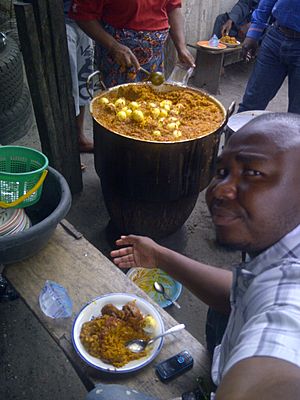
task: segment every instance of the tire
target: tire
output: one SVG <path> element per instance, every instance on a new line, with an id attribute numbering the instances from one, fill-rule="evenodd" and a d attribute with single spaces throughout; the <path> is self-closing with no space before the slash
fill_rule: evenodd
<path id="1" fill-rule="evenodd" d="M 24 83 L 23 70 L 22 57 L 18 45 L 15 40 L 11 36 L 7 36 L 6 46 L 0 52 L 0 94 L 1 92 L 0 101 L 0 114 L 4 111 L 9 110 L 18 100 L 21 96 L 23 88 Z"/>
<path id="2" fill-rule="evenodd" d="M 3 145 L 9 144 L 22 137 L 26 135 L 33 123 L 33 113 L 30 95 L 27 87 L 23 85 L 23 90 L 19 99 L 10 109 L 0 113 L 0 144 Z"/>
<path id="3" fill-rule="evenodd" d="M 18 31 L 16 27 L 9 27 L 6 31 L 6 35 L 13 39 L 17 44 L 20 51 L 21 51 L 20 43 L 18 33 Z"/>

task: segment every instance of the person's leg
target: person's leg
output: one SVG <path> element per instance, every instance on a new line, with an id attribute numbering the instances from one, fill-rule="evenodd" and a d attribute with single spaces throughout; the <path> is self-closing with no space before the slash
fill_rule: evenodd
<path id="1" fill-rule="evenodd" d="M 77 71 L 77 54 L 76 56 L 77 50 L 76 51 L 77 43 L 77 36 L 72 22 L 66 22 L 66 29 L 68 49 L 70 66 L 70 69 L 72 81 L 72 93 L 74 101 L 75 111 L 75 112 L 76 117 L 79 113 L 79 91 Z"/>
<path id="2" fill-rule="evenodd" d="M 93 141 L 89 138 L 87 136 L 84 132 L 84 122 L 85 110 L 85 106 L 83 105 L 84 106 L 79 106 L 79 113 L 76 117 L 76 122 L 78 134 L 79 148 L 82 153 L 86 152 L 88 153 L 93 152 L 94 147 L 93 145 Z"/>
<path id="3" fill-rule="evenodd" d="M 77 115 L 77 127 L 78 131 L 79 147 L 81 152 L 93 152 L 94 148 L 93 141 L 85 134 L 84 130 L 84 126 L 85 106 L 89 104 L 90 98 L 89 94 L 87 91 L 86 84 L 88 76 L 93 72 L 94 53 L 93 46 L 93 42 L 77 25 L 76 30 L 78 39 L 77 44 L 77 74 L 79 93 L 79 115 Z"/>
<path id="4" fill-rule="evenodd" d="M 93 152 L 93 142 L 84 134 L 84 123 L 85 103 L 88 103 L 88 96 L 81 87 L 86 82 L 83 82 L 92 71 L 89 69 L 82 66 L 82 64 L 85 65 L 84 59 L 87 58 L 90 60 L 90 56 L 86 50 L 84 55 L 84 51 L 87 48 L 81 47 L 82 36 L 81 32 L 74 21 L 67 21 L 66 26 L 70 66 L 72 81 L 72 92 L 74 101 L 77 127 L 79 148 L 80 152 Z M 88 65 L 90 65 L 90 61 L 89 61 Z"/>
<path id="5" fill-rule="evenodd" d="M 282 35 L 278 33 L 274 27 L 271 28 L 264 38 L 251 75 L 247 85 L 243 99 L 239 106 L 238 112 L 241 112 L 251 110 L 264 110 L 278 91 L 287 75 L 287 66 L 282 62 L 280 54 L 283 41 Z"/>
<path id="6" fill-rule="evenodd" d="M 300 114 L 300 39 L 289 40 L 289 46 L 285 48 L 286 53 L 285 60 L 289 65 L 288 70 L 288 78 L 289 80 L 288 85 L 289 101 L 288 112 Z"/>

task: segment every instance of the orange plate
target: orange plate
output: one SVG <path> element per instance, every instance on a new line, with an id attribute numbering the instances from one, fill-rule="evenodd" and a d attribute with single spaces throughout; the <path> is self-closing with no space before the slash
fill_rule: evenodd
<path id="1" fill-rule="evenodd" d="M 197 44 L 198 46 L 206 48 L 212 50 L 222 50 L 226 48 L 227 47 L 226 45 L 219 42 L 218 47 L 214 47 L 209 45 L 208 43 L 210 42 L 206 41 L 198 41 Z"/>

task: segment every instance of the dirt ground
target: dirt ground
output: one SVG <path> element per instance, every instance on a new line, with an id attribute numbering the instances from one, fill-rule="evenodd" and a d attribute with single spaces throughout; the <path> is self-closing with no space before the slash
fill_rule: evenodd
<path id="1" fill-rule="evenodd" d="M 62 352 L 57 347 L 52 339 L 27 308 L 21 299 L 12 302 L 0 303 L 0 352 L 1 356 L 0 373 L 0 399 L 7 400 L 21 399 L 26 400 L 80 400 L 85 398 L 86 390 Z M 182 228 L 173 235 L 160 242 L 195 259 L 215 265 L 226 266 L 240 261 L 240 254 L 217 247 L 214 241 L 214 234 L 210 218 L 206 209 L 203 192 L 201 193 L 193 212 Z M 93 155 L 83 154 L 82 161 L 88 166 L 83 174 L 84 186 L 82 193 L 74 196 L 72 208 L 67 218 L 83 235 L 106 255 L 112 249 L 106 239 L 105 228 L 109 219 L 103 200 L 99 179 L 95 172 L 93 162 Z M 184 322 L 191 333 L 204 344 L 205 342 L 204 330 L 205 324 L 206 307 L 190 293 L 184 289 L 182 294 L 178 300 L 183 307 L 179 310 L 170 306 L 168 312 L 180 322 Z M 216 96 L 227 108 L 233 100 L 237 102 L 241 100 L 251 67 L 241 63 L 226 67 L 225 74 L 221 80 L 220 93 Z M 267 109 L 274 111 L 287 111 L 287 82 Z M 29 133 L 15 144 L 24 145 L 36 148 L 40 146 L 35 124 Z M 86 131 L 92 135 L 91 117 L 86 115 Z"/>

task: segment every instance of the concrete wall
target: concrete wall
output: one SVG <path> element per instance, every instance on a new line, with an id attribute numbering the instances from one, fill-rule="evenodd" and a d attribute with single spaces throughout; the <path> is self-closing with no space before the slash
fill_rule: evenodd
<path id="1" fill-rule="evenodd" d="M 186 39 L 187 43 L 194 43 L 200 40 L 204 40 L 209 39 L 211 34 L 214 21 L 217 15 L 226 11 L 230 11 L 232 7 L 238 0 L 183 0 L 183 13 L 185 17 L 185 25 Z"/>
<path id="2" fill-rule="evenodd" d="M 231 10 L 232 7 L 238 0 L 182 0 L 183 5 L 182 10 L 185 20 L 185 29 L 186 43 L 193 44 L 200 40 L 206 40 L 210 38 L 215 19 L 219 14 Z M 176 61 L 176 52 L 171 40 L 169 39 L 166 44 L 165 59 L 165 75 L 168 77 L 172 70 Z M 190 48 L 189 49 L 195 56 L 195 51 Z"/>

